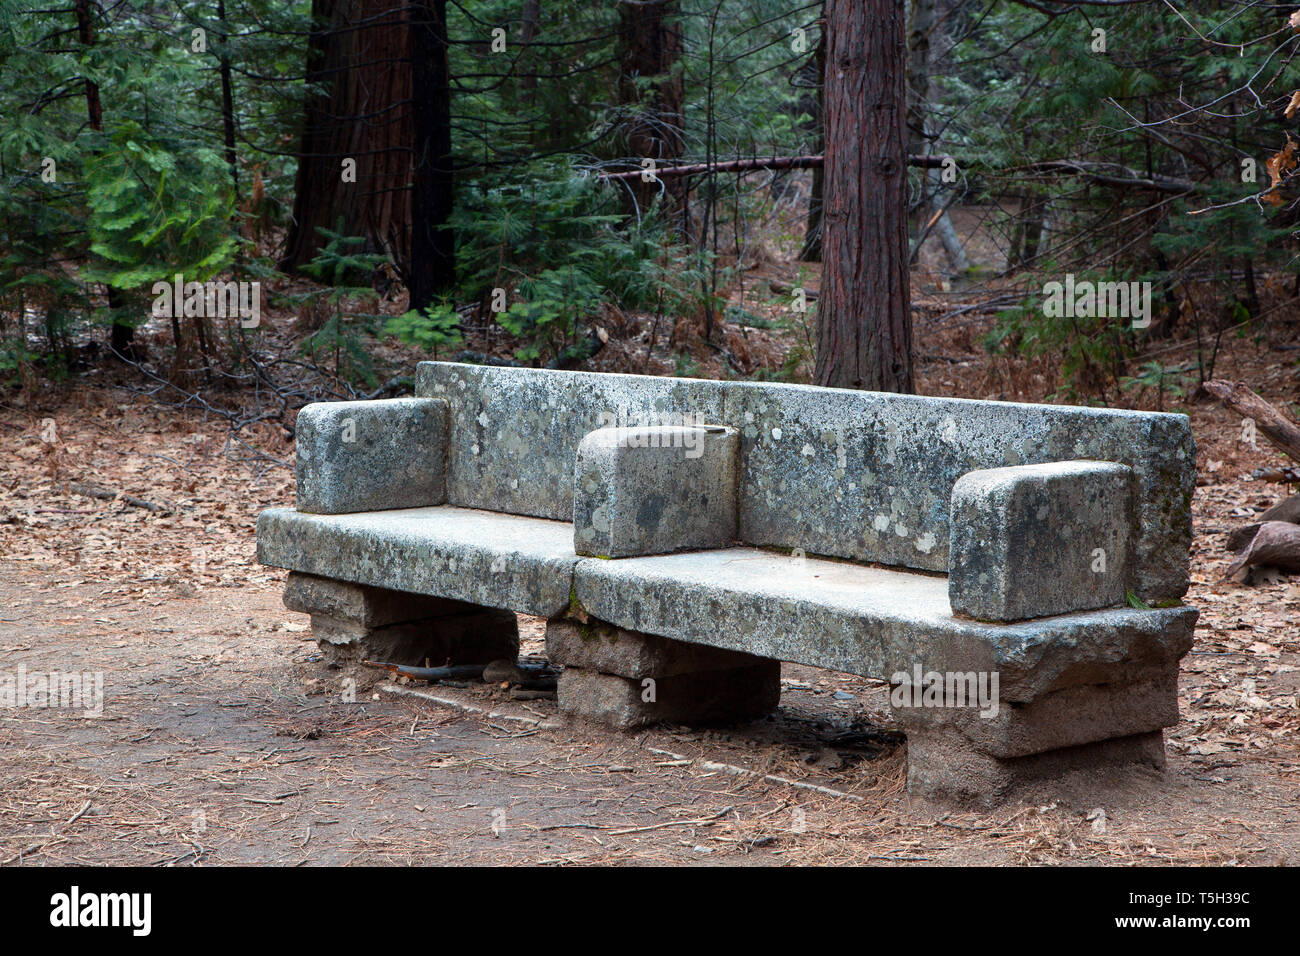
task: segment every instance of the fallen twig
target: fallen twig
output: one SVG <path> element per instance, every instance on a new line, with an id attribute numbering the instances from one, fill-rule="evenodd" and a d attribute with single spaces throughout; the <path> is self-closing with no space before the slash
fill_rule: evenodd
<path id="1" fill-rule="evenodd" d="M 734 807 L 728 806 L 709 817 L 689 820 L 670 821 L 639 827 L 608 830 L 610 835 L 623 835 L 651 831 L 676 826 L 704 826 L 712 824 L 733 811 Z"/>
<path id="2" fill-rule="evenodd" d="M 89 811 L 93 801 L 87 800 L 77 813 L 68 820 L 64 825 L 65 830 L 73 824 Z"/>
<path id="3" fill-rule="evenodd" d="M 504 720 L 516 722 L 540 729 L 560 729 L 563 725 L 558 722 L 539 718 L 527 717 L 486 709 L 469 703 L 391 684 L 382 684 L 377 688 L 380 692 L 424 699 L 439 705 L 484 719 Z"/>
<path id="4" fill-rule="evenodd" d="M 762 773 L 738 766 L 701 759 L 698 765 L 704 770 L 710 772 L 723 772 L 732 775 L 753 777 L 787 786 L 819 793 L 825 795 L 857 802 L 864 802 L 862 797 L 818 785 L 793 780 L 775 775 Z M 655 748 L 648 748 L 651 752 L 679 762 L 684 761 L 689 762 L 690 758 L 668 751 Z"/>
<path id="5" fill-rule="evenodd" d="M 177 510 L 176 505 L 169 503 L 163 505 L 147 500 L 106 489 L 78 482 L 71 482 L 68 486 L 71 492 L 83 496 L 106 501 L 119 501 L 130 506 L 147 510 L 151 512 L 173 512 Z"/>

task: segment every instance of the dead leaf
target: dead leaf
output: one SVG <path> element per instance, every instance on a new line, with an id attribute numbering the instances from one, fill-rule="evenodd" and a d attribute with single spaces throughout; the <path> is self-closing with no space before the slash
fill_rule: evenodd
<path id="1" fill-rule="evenodd" d="M 1275 193 L 1288 172 L 1294 169 L 1297 164 L 1296 154 L 1297 144 L 1288 133 L 1286 145 L 1278 152 L 1266 160 L 1266 168 L 1272 182 L 1262 198 L 1271 204 L 1280 205 L 1285 201 Z"/>

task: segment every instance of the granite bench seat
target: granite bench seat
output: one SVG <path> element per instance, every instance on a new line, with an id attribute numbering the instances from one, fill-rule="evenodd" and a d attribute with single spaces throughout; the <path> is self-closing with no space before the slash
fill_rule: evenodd
<path id="1" fill-rule="evenodd" d="M 1027 700 L 1077 680 L 1071 670 L 1085 660 L 1096 683 L 1117 677 L 1107 672 L 1106 661 L 1131 663 L 1135 659 L 1174 661 L 1185 653 L 1197 611 L 1184 607 L 1146 611 L 1118 608 L 1073 613 L 1013 623 L 980 622 L 953 616 L 945 576 L 811 558 L 796 559 L 756 548 L 736 548 L 613 560 L 581 559 L 574 569 L 574 592 L 578 603 L 590 615 L 624 629 L 884 680 L 920 665 L 935 672 L 998 672 L 1003 701 Z"/>
<path id="2" fill-rule="evenodd" d="M 258 562 L 320 577 L 548 617 L 564 610 L 569 604 L 575 558 L 571 523 L 451 506 L 428 507 L 331 515 L 309 514 L 286 508 L 265 510 L 258 519 Z"/>
<path id="3" fill-rule="evenodd" d="M 455 664 L 518 652 L 514 611 L 547 618 L 547 655 L 561 666 L 559 709 L 627 730 L 657 722 L 735 721 L 763 715 L 779 703 L 781 660 L 854 673 L 888 682 L 890 719 L 907 734 L 909 791 L 988 804 L 1035 776 L 1111 764 L 1164 765 L 1163 729 L 1177 722 L 1177 665 L 1190 648 L 1197 611 L 1184 605 L 1195 450 L 1184 415 L 927 398 L 796 386 L 421 363 L 414 399 L 313 404 L 298 415 L 296 508 L 269 509 L 258 518 L 259 561 L 290 570 L 285 605 L 310 614 L 322 646 Z"/>
<path id="4" fill-rule="evenodd" d="M 1107 680 L 1106 661 L 1131 663 L 1135 658 L 1169 661 L 1181 656 L 1196 610 L 1184 607 L 1147 611 L 1125 608 L 1080 612 L 1011 623 L 980 622 L 953 615 L 945 576 L 735 547 L 612 560 L 577 556 L 572 523 L 448 506 L 337 515 L 306 514 L 290 509 L 267 509 L 258 519 L 258 561 L 309 575 L 551 618 L 579 606 L 584 613 L 624 630 L 886 680 L 921 663 L 928 671 L 998 671 L 1003 700 L 1028 700 L 1073 680 L 1070 669 L 1084 659 L 1093 669 L 1093 681 Z"/>

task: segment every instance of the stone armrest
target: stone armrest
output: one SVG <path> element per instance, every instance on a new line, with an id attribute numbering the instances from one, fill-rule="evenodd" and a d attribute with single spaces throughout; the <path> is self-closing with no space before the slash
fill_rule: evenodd
<path id="1" fill-rule="evenodd" d="M 980 620 L 1007 622 L 1123 605 L 1126 599 L 1134 521 L 1134 475 L 1128 466 L 1113 463 L 1079 460 L 972 471 L 962 476 L 951 491 L 949 597 L 953 613 Z"/>
<path id="2" fill-rule="evenodd" d="M 296 509 L 302 513 L 339 514 L 432 506 L 446 502 L 446 470 L 448 434 L 448 404 L 442 399 L 402 398 L 382 400 L 312 403 L 298 413 L 296 433 Z"/>

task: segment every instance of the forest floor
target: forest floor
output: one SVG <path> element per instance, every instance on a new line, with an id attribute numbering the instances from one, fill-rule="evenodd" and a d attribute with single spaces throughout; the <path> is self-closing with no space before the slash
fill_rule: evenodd
<path id="1" fill-rule="evenodd" d="M 93 864 L 605 863 L 1300 864 L 1300 577 L 1252 585 L 1224 578 L 1224 535 L 1289 492 L 1250 475 L 1281 456 L 1242 441 L 1240 420 L 1210 402 L 1188 407 L 1199 446 L 1190 604 L 1202 609 L 1194 647 L 1181 666 L 1180 723 L 1168 732 L 1169 771 L 1078 775 L 1033 786 L 992 812 L 961 812 L 908 797 L 904 790 L 905 748 L 887 726 L 882 683 L 786 664 L 780 713 L 750 724 L 706 731 L 666 728 L 623 736 L 557 720 L 554 701 L 516 701 L 488 688 L 430 688 L 425 692 L 492 712 L 480 713 L 371 688 L 348 704 L 314 646 L 305 618 L 282 608 L 283 574 L 254 562 L 254 524 L 260 509 L 292 501 L 292 438 L 274 421 L 249 424 L 234 442 L 228 420 L 195 406 L 177 410 L 121 385 L 127 374 L 109 371 L 67 388 L 45 388 L 0 399 L 0 672 L 103 672 L 104 714 L 89 718 L 65 709 L 0 709 L 0 865 Z M 1044 368 L 989 359 L 975 342 L 977 328 L 920 320 L 917 330 L 920 393 L 1041 401 L 1051 378 Z M 1279 405 L 1295 397 L 1295 356 L 1273 342 L 1232 338 L 1218 355 L 1217 377 L 1245 380 Z M 542 654 L 542 622 L 523 617 L 524 653 Z M 74 492 L 74 484 L 135 497 L 106 500 Z M 819 791 L 772 781 L 761 773 L 828 789 Z M 727 774 L 717 763 L 747 768 L 757 775 Z M 601 354 L 613 364 L 623 345 Z M 776 354 L 790 347 L 768 336 Z"/>

